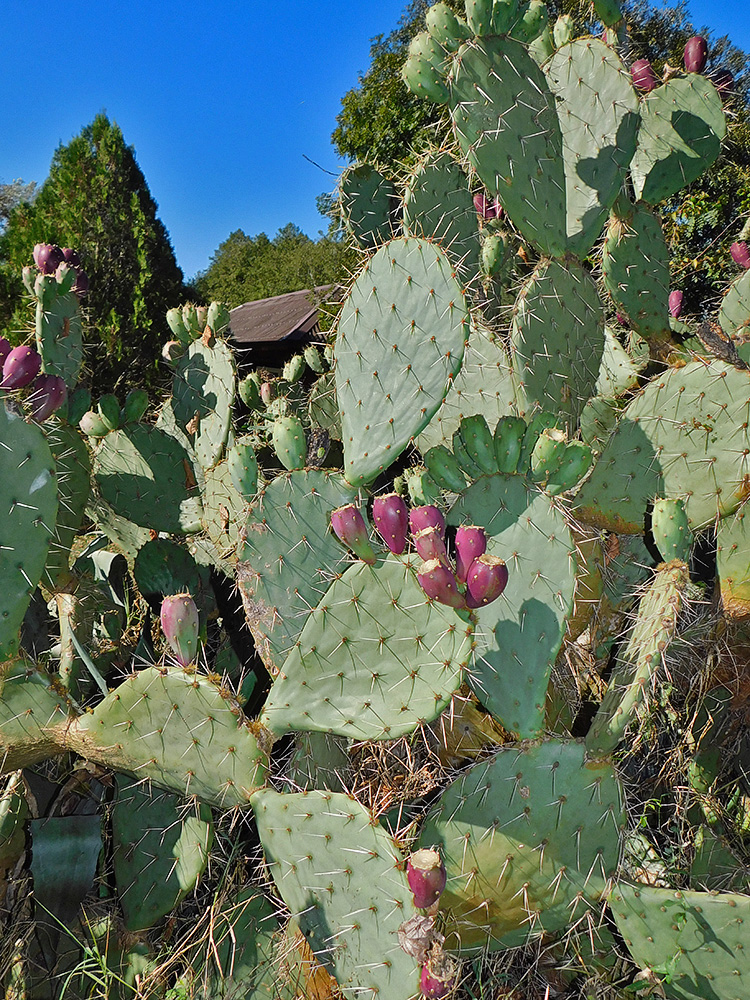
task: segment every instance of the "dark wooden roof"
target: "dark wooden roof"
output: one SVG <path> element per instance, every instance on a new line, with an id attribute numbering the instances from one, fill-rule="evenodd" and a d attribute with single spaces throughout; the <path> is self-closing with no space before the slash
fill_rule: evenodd
<path id="1" fill-rule="evenodd" d="M 302 290 L 264 299 L 249 302 L 230 310 L 230 334 L 233 340 L 241 345 L 251 345 L 273 343 L 289 339 L 302 339 L 317 325 L 319 317 L 319 305 L 332 297 L 341 286 L 337 285 L 317 286 L 314 290 Z"/>

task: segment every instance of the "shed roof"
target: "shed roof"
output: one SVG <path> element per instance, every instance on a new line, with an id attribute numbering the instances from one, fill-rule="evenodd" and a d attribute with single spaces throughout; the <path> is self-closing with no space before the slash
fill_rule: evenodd
<path id="1" fill-rule="evenodd" d="M 240 344 L 255 344 L 276 342 L 290 338 L 297 339 L 310 332 L 317 325 L 320 304 L 331 298 L 341 286 L 337 285 L 317 286 L 314 290 L 301 290 L 278 296 L 252 301 L 236 307 L 230 311 L 230 330 L 232 338 Z"/>

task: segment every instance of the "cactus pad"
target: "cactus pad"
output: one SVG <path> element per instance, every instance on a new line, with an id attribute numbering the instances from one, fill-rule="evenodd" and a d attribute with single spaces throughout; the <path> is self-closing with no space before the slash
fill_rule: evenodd
<path id="1" fill-rule="evenodd" d="M 370 164 L 355 164 L 344 170 L 339 185 L 341 210 L 346 228 L 362 248 L 372 250 L 392 237 L 394 211 L 399 203 L 395 185 Z"/>
<path id="2" fill-rule="evenodd" d="M 198 461 L 204 469 L 209 469 L 219 460 L 229 433 L 236 383 L 232 351 L 226 343 L 215 339 L 209 347 L 201 340 L 195 340 L 177 363 L 172 386 L 172 406 L 177 422 L 189 436 Z"/>

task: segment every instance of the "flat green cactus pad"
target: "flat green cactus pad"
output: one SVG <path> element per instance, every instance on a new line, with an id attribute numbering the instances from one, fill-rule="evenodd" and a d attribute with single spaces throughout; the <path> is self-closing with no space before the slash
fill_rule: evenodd
<path id="1" fill-rule="evenodd" d="M 750 897 L 745 895 L 668 889 L 642 885 L 634 886 L 618 883 L 611 892 L 608 902 L 615 920 L 636 964 L 643 969 L 650 969 L 662 979 L 665 995 L 672 1000 L 746 1000 L 750 981 L 750 953 L 747 947 L 746 929 L 750 915 Z"/>
<path id="2" fill-rule="evenodd" d="M 451 510 L 448 519 L 451 525 L 474 524 L 484 527 L 488 537 L 487 553 L 505 560 L 509 571 L 509 582 L 500 598 L 476 612 L 475 653 L 466 679 L 479 700 L 508 729 L 525 738 L 539 736 L 544 726 L 544 704 L 551 670 L 561 645 L 568 615 L 572 609 L 576 567 L 573 542 L 561 511 L 551 504 L 549 497 L 527 483 L 524 477 L 499 474 L 481 479 L 468 488 Z"/>
<path id="3" fill-rule="evenodd" d="M 232 352 L 227 343 L 215 339 L 209 347 L 201 340 L 194 340 L 177 363 L 172 386 L 172 406 L 175 417 L 182 430 L 188 435 L 200 465 L 209 470 L 220 458 L 229 433 L 236 382 Z"/>
<path id="4" fill-rule="evenodd" d="M 45 306 L 41 301 L 37 301 L 36 312 L 36 347 L 42 357 L 44 373 L 61 376 L 70 390 L 75 386 L 83 361 L 84 355 L 80 305 L 77 297 L 71 290 L 66 293 L 56 295 L 53 301 Z"/>
<path id="5" fill-rule="evenodd" d="M 419 586 L 411 559 L 391 555 L 372 566 L 360 561 L 334 582 L 310 616 L 272 687 L 260 721 L 278 735 L 290 729 L 330 732 L 357 739 L 389 739 L 409 734 L 421 723 L 433 721 L 445 708 L 459 685 L 471 651 L 473 626 L 451 608 L 428 599 Z"/>
<path id="6" fill-rule="evenodd" d="M 519 295 L 514 311 L 511 336 L 513 370 L 527 405 L 563 415 L 574 430 L 586 401 L 594 392 L 604 352 L 604 314 L 594 281 L 582 265 L 571 258 L 564 261 L 542 260 Z"/>
<path id="7" fill-rule="evenodd" d="M 685 77 L 672 79 L 647 95 L 641 102 L 641 123 L 636 151 L 631 164 L 631 171 L 636 197 L 653 205 L 665 200 L 701 175 L 718 158 L 721 142 L 726 134 L 726 123 L 720 96 L 711 81 L 699 74 L 689 74 Z"/>
<path id="8" fill-rule="evenodd" d="M 437 240 L 456 263 L 460 273 L 469 281 L 476 278 L 479 271 L 480 246 L 477 215 L 466 175 L 453 157 L 446 150 L 428 153 L 420 162 L 408 180 L 404 196 L 404 223 L 406 231 L 412 235 L 430 237 Z"/>
<path id="9" fill-rule="evenodd" d="M 193 888 L 205 868 L 213 838 L 213 827 L 210 808 L 205 805 L 185 806 L 177 796 L 166 792 L 152 794 L 131 779 L 116 775 L 117 796 L 112 811 L 113 863 L 119 901 L 123 909 L 126 929 L 133 931 L 148 928 L 172 910 Z"/>
<path id="10" fill-rule="evenodd" d="M 509 37 L 489 37 L 471 40 L 462 45 L 454 59 L 448 82 L 453 123 L 461 149 L 489 192 L 498 197 L 522 236 L 551 256 L 563 255 L 567 244 L 563 141 L 554 99 L 544 75 L 523 44 Z"/>
<path id="11" fill-rule="evenodd" d="M 339 183 L 341 210 L 347 230 L 362 248 L 372 250 L 392 237 L 395 213 L 399 203 L 398 195 L 394 184 L 370 164 L 354 164 L 343 172 Z"/>
<path id="12" fill-rule="evenodd" d="M 725 610 L 728 614 L 743 617 L 750 613 L 750 521 L 746 519 L 746 511 L 740 510 L 735 517 L 730 517 L 720 520 L 717 527 L 717 571 L 720 583 L 722 600 Z"/>
<path id="13" fill-rule="evenodd" d="M 45 588 L 54 594 L 58 586 L 67 582 L 71 546 L 83 520 L 86 505 L 90 495 L 90 477 L 91 467 L 88 450 L 79 431 L 67 424 L 55 422 L 49 424 L 46 429 L 47 442 L 55 460 L 59 499 L 54 535 L 51 541 L 42 581 Z"/>
<path id="14" fill-rule="evenodd" d="M 107 765 L 181 795 L 196 795 L 201 801 L 224 808 L 246 803 L 252 793 L 265 782 L 267 760 L 247 722 L 229 694 L 219 689 L 208 677 L 175 668 L 149 667 L 131 676 L 98 704 L 92 713 L 83 714 L 71 725 L 66 737 L 67 747 L 90 759 L 106 761 Z"/>
<path id="15" fill-rule="evenodd" d="M 342 793 L 312 791 L 284 795 L 267 788 L 255 794 L 251 800 L 263 849 L 279 893 L 293 914 L 316 956 L 338 980 L 344 994 L 371 1000 L 380 997 L 390 1000 L 410 1000 L 418 991 L 419 971 L 415 961 L 399 947 L 398 927 L 417 913 L 395 842 L 354 798 Z"/>
<path id="16" fill-rule="evenodd" d="M 349 554 L 329 529 L 330 511 L 351 502 L 357 494 L 339 475 L 318 471 L 298 471 L 273 479 L 250 509 L 244 531 L 244 541 L 238 549 L 237 583 L 242 596 L 248 623 L 263 661 L 274 672 L 282 666 L 302 630 L 307 615 L 320 601 L 333 579 L 345 569 L 349 561 Z"/>
<path id="17" fill-rule="evenodd" d="M 560 47 L 544 65 L 544 72 L 551 91 L 557 100 L 557 109 L 562 135 L 565 170 L 566 224 L 569 249 L 582 258 L 586 255 L 599 235 L 607 212 L 620 191 L 627 167 L 635 151 L 638 125 L 638 100 L 629 75 L 615 51 L 599 39 L 588 37 L 578 39 Z"/>
<path id="18" fill-rule="evenodd" d="M 750 439 L 750 373 L 718 360 L 702 360 L 671 370 L 651 380 L 641 393 L 626 407 L 594 468 L 574 500 L 578 517 L 599 527 L 627 534 L 642 534 L 648 503 L 656 497 L 683 499 L 691 528 L 696 530 L 735 511 L 747 498 L 750 481 Z"/>
<path id="19" fill-rule="evenodd" d="M 722 300 L 719 315 L 719 323 L 726 334 L 731 337 L 737 335 L 743 338 L 750 337 L 750 270 L 740 275 L 730 286 Z"/>
<path id="20" fill-rule="evenodd" d="M 64 751 L 62 740 L 72 710 L 59 686 L 55 687 L 50 676 L 19 659 L 4 665 L 4 672 L 0 678 L 0 773 L 4 774 L 39 762 Z"/>
<path id="21" fill-rule="evenodd" d="M 196 490 L 194 469 L 186 452 L 176 439 L 157 427 L 136 424 L 107 434 L 94 460 L 94 474 L 102 495 L 116 513 L 143 527 L 170 533 L 187 533 L 201 530 L 201 503 Z"/>
<path id="22" fill-rule="evenodd" d="M 26 423 L 20 414 L 0 400 L 0 544 L 0 662 L 12 657 L 18 649 L 18 631 L 34 591 L 42 575 L 55 528 L 58 505 L 58 491 L 53 458 L 42 431 L 34 424 Z"/>
<path id="23" fill-rule="evenodd" d="M 620 788 L 610 765 L 587 766 L 582 745 L 551 740 L 522 749 L 514 747 L 499 751 L 491 760 L 476 764 L 446 788 L 424 824 L 419 839 L 420 847 L 438 847 L 447 871 L 447 886 L 440 899 L 440 910 L 445 916 L 446 945 L 463 953 L 515 946 L 540 933 L 564 930 L 584 916 L 588 905 L 598 901 L 617 865 L 620 851 L 620 832 L 624 822 Z"/>
<path id="24" fill-rule="evenodd" d="M 341 413 L 345 477 L 356 486 L 369 482 L 394 462 L 413 438 L 425 427 L 443 400 L 450 380 L 459 370 L 469 329 L 466 303 L 449 258 L 437 244 L 428 240 L 411 237 L 390 241 L 372 257 L 356 280 L 343 306 L 339 321 L 335 352 L 336 391 Z"/>

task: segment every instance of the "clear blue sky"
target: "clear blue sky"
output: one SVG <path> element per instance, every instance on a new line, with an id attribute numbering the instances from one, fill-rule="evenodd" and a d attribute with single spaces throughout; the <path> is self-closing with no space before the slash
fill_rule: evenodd
<path id="1" fill-rule="evenodd" d="M 56 145 L 69 140 L 101 110 L 117 121 L 135 152 L 187 278 L 206 267 L 215 248 L 235 229 L 271 235 L 291 220 L 314 238 L 326 222 L 315 210 L 315 196 L 334 187 L 335 180 L 305 160 L 306 156 L 334 173 L 341 165 L 329 141 L 342 96 L 368 66 L 370 38 L 395 26 L 407 0 L 271 0 L 265 3 L 246 0 L 108 0 L 82 0 L 74 4 L 32 6 L 27 0 L 4 0 L 2 18 L 5 40 L 0 68 L 0 180 L 44 181 Z M 750 52 L 750 11 L 746 0 L 688 0 L 694 23 L 708 26 Z"/>

